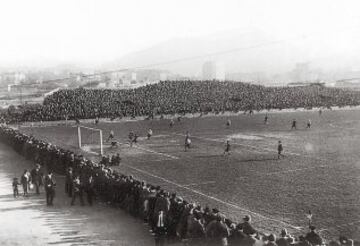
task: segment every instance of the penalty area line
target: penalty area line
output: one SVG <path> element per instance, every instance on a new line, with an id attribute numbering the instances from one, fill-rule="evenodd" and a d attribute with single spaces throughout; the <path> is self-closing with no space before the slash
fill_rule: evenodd
<path id="1" fill-rule="evenodd" d="M 160 155 L 173 159 L 180 159 L 179 157 L 163 153 L 159 152 L 149 149 L 133 145 L 135 146 L 132 146 L 141 150 L 156 154 Z"/>
<path id="2" fill-rule="evenodd" d="M 324 168 L 329 167 L 325 165 L 321 165 L 319 166 L 311 167 L 303 168 L 293 169 L 281 171 L 277 171 L 273 172 L 264 173 L 264 175 L 268 175 L 277 174 L 287 173 L 300 171 L 313 169 L 320 168 Z"/>
<path id="3" fill-rule="evenodd" d="M 235 143 L 231 143 L 234 145 L 240 146 L 247 147 L 251 149 L 255 152 L 260 152 L 255 149 L 259 149 L 265 151 L 269 153 L 277 153 L 277 150 L 275 149 L 271 149 L 266 147 L 256 146 L 245 144 Z M 284 155 L 288 155 L 301 156 L 308 158 L 315 159 L 323 161 L 327 161 L 327 160 L 322 158 L 309 156 L 309 155 L 291 152 L 292 151 L 286 151 L 285 149 L 284 154 Z M 202 140 L 214 142 L 223 143 L 225 142 L 225 140 L 223 141 L 209 138 L 196 136 L 192 136 L 190 137 L 196 138 Z M 187 136 L 183 134 L 178 134 L 176 133 L 173 135 L 182 136 Z"/>
<path id="4" fill-rule="evenodd" d="M 346 127 L 342 127 L 334 124 L 333 123 L 329 123 L 330 126 L 334 128 L 337 128 L 345 130 L 357 130 L 357 128 Z"/>
<path id="5" fill-rule="evenodd" d="M 293 224 L 276 219 L 268 217 L 241 207 L 235 204 L 224 201 L 216 197 L 208 195 L 200 191 L 191 188 L 184 185 L 179 184 L 172 181 L 156 175 L 141 169 L 137 168 L 124 164 L 122 165 L 125 166 L 129 168 L 139 172 L 158 179 L 178 187 L 192 192 L 199 195 L 215 201 L 217 202 L 236 209 L 242 211 L 255 215 L 263 219 L 263 220 L 267 220 L 276 222 L 281 223 L 290 227 L 297 230 L 302 231 L 301 227 L 292 225 Z"/>
<path id="6" fill-rule="evenodd" d="M 176 160 L 180 159 L 179 157 L 163 153 L 159 152 L 149 149 L 141 147 L 138 146 L 134 144 L 133 146 L 132 144 L 132 148 L 136 148 L 141 150 L 155 154 L 156 154 L 167 157 L 171 159 Z M 130 143 L 124 142 L 126 143 L 118 142 L 121 145 L 129 145 L 130 147 Z"/>

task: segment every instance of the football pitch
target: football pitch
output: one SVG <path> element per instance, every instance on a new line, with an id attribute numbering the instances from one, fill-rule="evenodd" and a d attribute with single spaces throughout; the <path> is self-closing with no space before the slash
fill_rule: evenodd
<path id="1" fill-rule="evenodd" d="M 296 112 L 268 113 L 269 119 L 268 124 L 264 124 L 264 114 L 188 118 L 176 119 L 173 127 L 169 127 L 170 119 L 111 122 L 100 121 L 98 125 L 88 122 L 81 125 L 103 129 L 105 155 L 119 153 L 122 159 L 121 165 L 114 168 L 126 174 L 131 175 L 154 185 L 158 185 L 170 192 L 175 192 L 189 202 L 193 201 L 212 208 L 216 207 L 228 217 L 240 222 L 243 216 L 248 214 L 252 216 L 254 225 L 259 231 L 280 233 L 281 228 L 286 228 L 296 235 L 307 232 L 308 221 L 306 215 L 310 209 L 313 215 L 313 223 L 325 238 L 334 238 L 341 234 L 356 239 L 360 239 L 360 110 L 326 110 L 321 115 L 316 111 L 300 111 Z M 89 158 L 100 160 L 90 151 L 98 151 L 98 141 L 92 140 L 95 148 L 81 151 L 77 148 L 77 128 L 73 125 L 64 125 L 48 126 L 39 127 L 22 127 L 22 131 L 68 149 L 81 153 Z M 116 140 L 121 144 L 116 148 L 105 142 L 110 130 L 114 131 Z M 129 131 L 133 131 L 139 135 L 138 143 L 131 147 L 127 144 Z M 285 158 L 277 159 L 277 142 L 282 141 Z M 192 143 L 190 150 L 184 151 L 185 134 L 188 130 Z M 228 138 L 231 142 L 231 154 L 224 156 L 225 143 Z M 153 136 L 147 141 L 146 136 L 149 127 L 154 132 Z M 291 123 L 294 118 L 297 122 L 297 130 L 291 130 Z M 312 125 L 310 129 L 306 129 L 307 119 L 311 119 Z M 230 127 L 225 126 L 228 119 L 232 122 Z"/>

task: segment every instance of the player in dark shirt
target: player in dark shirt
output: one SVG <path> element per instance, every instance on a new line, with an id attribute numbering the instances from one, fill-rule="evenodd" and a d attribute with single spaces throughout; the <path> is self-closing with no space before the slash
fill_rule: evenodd
<path id="1" fill-rule="evenodd" d="M 13 195 L 16 199 L 17 196 L 19 196 L 18 184 L 19 186 L 20 184 L 18 180 L 19 179 L 15 177 L 13 180 L 12 184 L 13 188 Z"/>
<path id="2" fill-rule="evenodd" d="M 268 124 L 268 115 L 266 113 L 264 120 L 264 124 Z"/>
<path id="3" fill-rule="evenodd" d="M 229 118 L 226 123 L 227 128 L 230 128 L 231 124 L 231 120 Z"/>
<path id="4" fill-rule="evenodd" d="M 295 119 L 294 118 L 292 122 L 291 131 L 293 129 L 297 129 L 296 126 L 297 123 Z"/>
<path id="5" fill-rule="evenodd" d="M 139 136 L 135 133 L 134 136 L 133 142 L 136 143 L 137 143 L 137 140 Z"/>
<path id="6" fill-rule="evenodd" d="M 310 130 L 311 126 L 311 120 L 309 119 L 307 123 L 307 128 L 309 128 Z"/>
<path id="7" fill-rule="evenodd" d="M 119 143 L 115 140 L 112 140 L 111 143 L 111 148 L 116 147 L 118 147 Z"/>
<path id="8" fill-rule="evenodd" d="M 283 147 L 281 141 L 279 141 L 278 144 L 278 159 L 280 159 L 280 157 L 284 157 L 283 153 L 282 155 L 283 149 Z"/>
<path id="9" fill-rule="evenodd" d="M 114 132 L 112 129 L 109 134 L 109 136 L 107 140 L 108 143 L 109 141 L 114 139 Z"/>
<path id="10" fill-rule="evenodd" d="M 230 144 L 230 140 L 227 140 L 226 143 L 225 149 L 223 155 L 227 154 L 230 155 L 231 145 Z"/>
<path id="11" fill-rule="evenodd" d="M 313 226 L 308 227 L 310 228 L 310 232 L 306 234 L 305 239 L 312 245 L 322 245 L 323 241 L 323 240 L 319 234 L 314 230 L 317 229 Z"/>
<path id="12" fill-rule="evenodd" d="M 130 145 L 131 148 L 133 143 L 134 139 L 134 135 L 135 136 L 133 132 L 131 130 L 128 136 Z"/>

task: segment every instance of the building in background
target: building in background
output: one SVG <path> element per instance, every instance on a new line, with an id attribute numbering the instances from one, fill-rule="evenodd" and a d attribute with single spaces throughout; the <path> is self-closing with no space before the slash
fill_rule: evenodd
<path id="1" fill-rule="evenodd" d="M 220 62 L 219 62 L 208 61 L 204 63 L 202 67 L 202 79 L 205 80 L 215 80 L 224 81 L 225 79 L 225 68 L 224 63 Z"/>

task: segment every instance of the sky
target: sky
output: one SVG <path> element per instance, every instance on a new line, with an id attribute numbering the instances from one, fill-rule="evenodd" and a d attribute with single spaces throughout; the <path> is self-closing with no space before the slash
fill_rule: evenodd
<path id="1" fill-rule="evenodd" d="M 229 30 L 263 30 L 278 38 L 291 37 L 298 35 L 306 35 L 318 32 L 332 32 L 340 30 L 349 30 L 360 33 L 360 0 L 298 0 L 200 0 L 0 0 L 0 66 L 43 66 L 63 63 L 80 64 L 90 64 L 94 65 L 117 59 L 125 54 L 140 50 L 170 39 L 194 37 Z"/>

